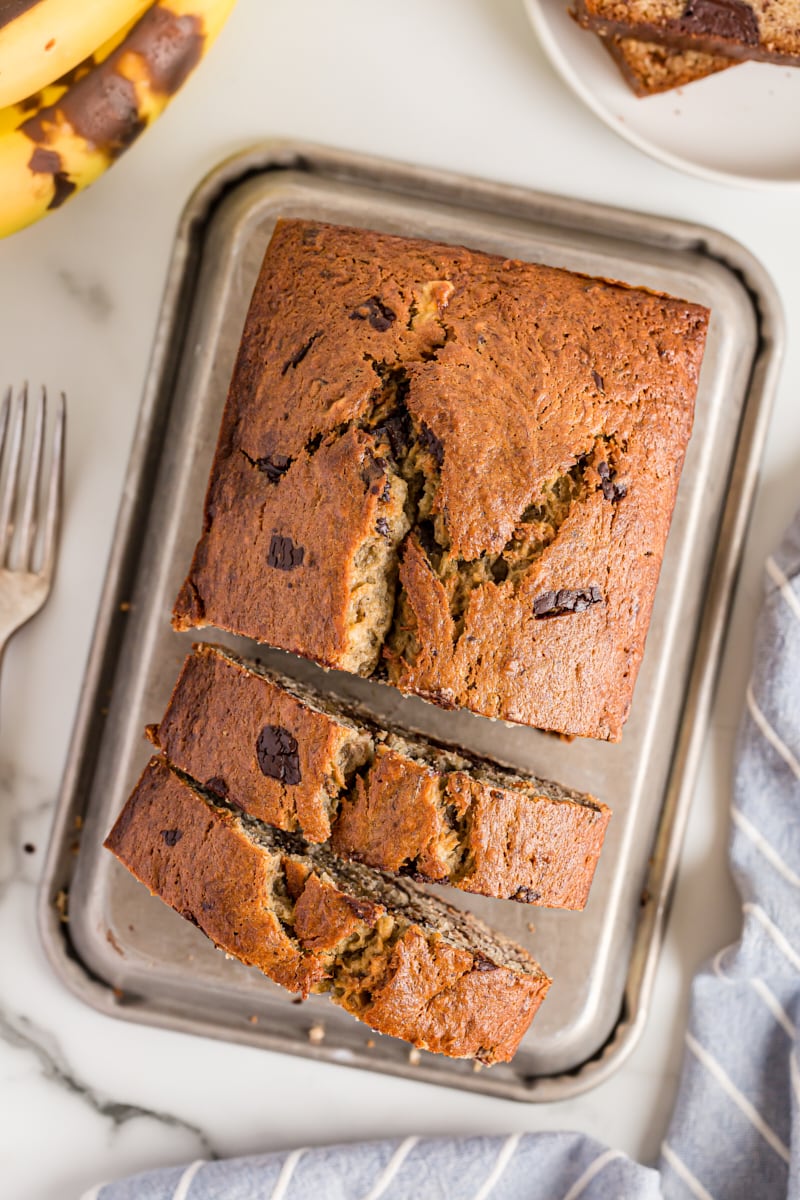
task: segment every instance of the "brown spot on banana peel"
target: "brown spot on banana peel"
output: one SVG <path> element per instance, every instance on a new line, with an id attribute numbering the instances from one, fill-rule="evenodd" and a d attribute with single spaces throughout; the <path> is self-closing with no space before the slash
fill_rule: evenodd
<path id="1" fill-rule="evenodd" d="M 0 0 L 0 29 L 37 5 L 41 0 Z"/>
<path id="2" fill-rule="evenodd" d="M 203 53 L 205 38 L 200 20 L 192 15 L 176 16 L 165 6 L 156 5 L 139 21 L 124 44 L 127 51 L 140 54 L 146 64 L 153 88 L 162 95 L 171 96 L 177 92 L 200 61 Z"/>
<path id="3" fill-rule="evenodd" d="M 66 125 L 90 145 L 114 159 L 134 141 L 147 125 L 138 111 L 135 83 L 127 76 L 132 55 L 137 61 L 137 75 L 147 78 L 152 90 L 168 98 L 176 92 L 202 57 L 204 37 L 200 20 L 193 16 L 176 16 L 168 7 L 158 4 L 147 11 L 112 55 L 81 78 L 54 104 L 46 107 L 20 125 L 20 131 L 38 145 L 48 145 L 53 132 Z"/>
<path id="4" fill-rule="evenodd" d="M 37 146 L 33 152 L 28 163 L 29 170 L 37 174 L 49 174 L 53 177 L 54 191 L 47 208 L 51 210 L 59 207 L 76 191 L 76 186 L 64 171 L 61 157 L 57 152 Z"/>

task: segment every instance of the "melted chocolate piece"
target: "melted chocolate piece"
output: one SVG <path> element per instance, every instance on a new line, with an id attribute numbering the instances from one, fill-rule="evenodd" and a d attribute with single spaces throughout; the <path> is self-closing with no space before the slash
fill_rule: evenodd
<path id="1" fill-rule="evenodd" d="M 301 783 L 301 774 L 297 740 L 286 728 L 274 725 L 265 725 L 258 736 L 256 744 L 256 755 L 261 772 L 266 776 L 277 780 L 287 786 L 293 786 Z"/>
<path id="2" fill-rule="evenodd" d="M 390 528 L 388 522 L 385 517 L 379 517 L 376 522 L 376 531 L 384 537 L 388 537 L 390 533 Z"/>
<path id="3" fill-rule="evenodd" d="M 216 795 L 223 799 L 228 799 L 229 789 L 227 783 L 222 777 L 215 776 L 208 779 L 205 784 L 206 789 Z"/>
<path id="4" fill-rule="evenodd" d="M 408 450 L 411 439 L 410 419 L 405 409 L 389 415 L 374 431 L 376 438 L 381 440 L 385 437 L 389 443 L 392 455 L 396 461 L 401 460 Z"/>
<path id="5" fill-rule="evenodd" d="M 317 331 L 304 343 L 299 348 L 284 364 L 281 371 L 281 375 L 286 375 L 289 369 L 294 369 L 302 362 L 309 352 L 315 342 L 322 335 L 322 331 Z"/>
<path id="6" fill-rule="evenodd" d="M 680 32 L 724 38 L 747 45 L 757 45 L 760 39 L 758 20 L 753 8 L 742 0 L 687 0 L 683 15 L 673 24 Z"/>
<path id="7" fill-rule="evenodd" d="M 373 329 L 379 332 L 386 332 L 396 320 L 396 313 L 381 301 L 379 297 L 373 296 L 357 307 L 350 315 L 350 320 L 368 320 Z"/>
<path id="8" fill-rule="evenodd" d="M 304 558 L 304 548 L 293 543 L 291 537 L 273 534 L 271 540 L 268 555 L 268 565 L 276 569 L 287 571 L 294 569 L 302 565 Z"/>
<path id="9" fill-rule="evenodd" d="M 384 494 L 388 481 L 381 486 L 381 481 L 385 480 L 386 460 L 368 450 L 365 455 L 363 467 L 361 471 L 361 477 L 368 489 L 368 493 L 374 495 Z"/>
<path id="10" fill-rule="evenodd" d="M 600 393 L 605 394 L 604 381 L 603 377 L 596 371 L 592 370 L 591 374 L 596 387 Z"/>
<path id="11" fill-rule="evenodd" d="M 289 457 L 278 454 L 269 455 L 256 459 L 255 463 L 259 470 L 266 474 L 269 481 L 275 483 L 287 472 L 293 460 Z"/>
<path id="12" fill-rule="evenodd" d="M 167 830 L 162 830 L 161 833 L 162 838 L 166 845 L 170 847 L 174 847 L 179 842 L 183 836 L 183 831 L 178 829 L 169 829 Z"/>
<path id="13" fill-rule="evenodd" d="M 378 912 L 378 907 L 370 901 L 364 900 L 360 900 L 351 896 L 344 896 L 346 903 L 356 916 L 366 923 L 370 924 L 374 922 Z"/>
<path id="14" fill-rule="evenodd" d="M 563 589 L 545 592 L 534 600 L 534 616 L 538 619 L 554 617 L 570 613 L 577 613 L 584 612 L 592 606 L 602 602 L 603 598 L 599 587 L 593 585 L 584 589 Z"/>
<path id="15" fill-rule="evenodd" d="M 442 466 L 444 455 L 444 447 L 441 441 L 426 424 L 422 423 L 420 428 L 419 441 L 433 456 L 438 466 Z"/>
<path id="16" fill-rule="evenodd" d="M 627 493 L 627 486 L 624 484 L 619 484 L 615 482 L 615 476 L 606 462 L 602 462 L 598 465 L 597 469 L 601 479 L 600 488 L 605 499 L 613 503 L 625 497 Z"/>
<path id="17" fill-rule="evenodd" d="M 513 895 L 510 899 L 523 903 L 534 903 L 541 898 L 541 893 L 530 888 L 524 887 L 520 887 Z"/>
<path id="18" fill-rule="evenodd" d="M 481 972 L 493 971 L 498 969 L 498 964 L 494 962 L 485 955 L 477 951 L 473 961 L 473 970 Z"/>

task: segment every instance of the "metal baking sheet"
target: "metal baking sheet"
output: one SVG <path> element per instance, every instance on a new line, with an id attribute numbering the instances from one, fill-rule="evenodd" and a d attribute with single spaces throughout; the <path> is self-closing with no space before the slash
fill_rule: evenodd
<path id="1" fill-rule="evenodd" d="M 179 229 L 41 895 L 41 928 L 51 960 L 74 990 L 105 1013 L 521 1100 L 549 1100 L 570 1095 L 604 1078 L 630 1049 L 646 1015 L 666 909 L 699 756 L 781 349 L 781 315 L 770 280 L 743 247 L 705 228 L 309 146 L 270 142 L 222 165 L 191 198 Z M 448 893 L 529 948 L 555 979 L 547 999 L 512 1063 L 482 1071 L 374 1034 L 320 996 L 299 1005 L 264 977 L 217 952 L 199 932 L 145 892 L 100 845 L 149 755 L 142 727 L 160 716 L 192 636 L 171 631 L 169 613 L 199 532 L 202 501 L 226 390 L 255 276 L 276 218 L 292 215 L 427 237 L 636 283 L 706 304 L 713 312 L 696 416 L 632 711 L 621 743 L 566 742 L 533 730 L 500 724 L 463 712 L 444 712 L 381 684 L 319 669 L 280 651 L 260 654 L 283 671 L 368 707 L 373 713 L 601 796 L 615 812 L 588 906 L 584 913 L 551 911 Z"/>

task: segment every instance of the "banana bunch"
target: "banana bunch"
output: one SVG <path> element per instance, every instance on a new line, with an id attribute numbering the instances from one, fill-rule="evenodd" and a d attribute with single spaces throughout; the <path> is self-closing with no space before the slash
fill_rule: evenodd
<path id="1" fill-rule="evenodd" d="M 0 237 L 8 235 L 40 218 L 96 179 L 156 119 L 214 42 L 236 0 L 35 0 L 0 7 L 0 185 Z M 23 12 L 4 20 L 4 7 Z"/>

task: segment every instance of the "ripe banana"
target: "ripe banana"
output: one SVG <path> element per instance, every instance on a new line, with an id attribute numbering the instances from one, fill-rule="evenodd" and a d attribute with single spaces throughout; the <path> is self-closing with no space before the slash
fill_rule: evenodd
<path id="1" fill-rule="evenodd" d="M 156 119 L 214 42 L 236 0 L 158 0 L 120 37 L 119 33 L 69 77 L 58 81 L 29 101 L 0 112 L 0 237 L 6 236 L 40 218 L 97 178 Z"/>
<path id="2" fill-rule="evenodd" d="M 0 109 L 15 104 L 69 72 L 127 23 L 142 14 L 153 0 L 32 0 L 12 0 L 0 5 Z"/>

